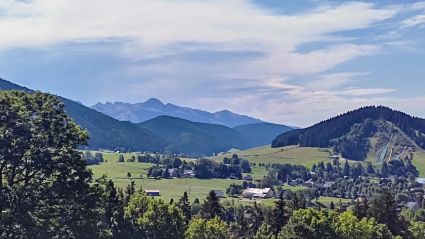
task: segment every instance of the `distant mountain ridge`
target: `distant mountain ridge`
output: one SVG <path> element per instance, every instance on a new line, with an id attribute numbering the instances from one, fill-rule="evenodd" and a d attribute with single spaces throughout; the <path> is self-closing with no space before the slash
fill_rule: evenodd
<path id="1" fill-rule="evenodd" d="M 161 116 L 170 116 L 188 120 L 193 122 L 197 122 L 213 124 L 219 124 L 231 127 L 248 124 L 257 123 L 263 123 L 264 121 L 244 115 L 240 115 L 227 110 L 224 110 L 213 113 L 201 110 L 178 106 L 170 103 L 165 104 L 156 98 L 152 98 L 144 102 L 132 104 L 120 102 L 110 103 L 111 102 L 103 103 L 98 103 L 92 106 L 91 108 L 115 118 L 119 120 L 128 121 L 135 123 L 139 123 Z"/>
<path id="2" fill-rule="evenodd" d="M 381 106 L 367 106 L 332 118 L 305 129 L 298 129 L 284 133 L 275 138 L 272 143 L 272 147 L 282 147 L 290 145 L 299 145 L 302 147 L 320 147 L 325 148 L 329 147 L 333 148 L 336 153 L 340 153 L 345 158 L 356 160 L 362 160 L 373 153 L 377 155 L 381 160 L 385 158 L 390 159 L 395 155 L 399 158 L 401 157 L 412 157 L 408 154 L 425 149 L 425 119 L 410 116 L 402 112 Z M 376 151 L 371 152 L 372 148 Z"/>

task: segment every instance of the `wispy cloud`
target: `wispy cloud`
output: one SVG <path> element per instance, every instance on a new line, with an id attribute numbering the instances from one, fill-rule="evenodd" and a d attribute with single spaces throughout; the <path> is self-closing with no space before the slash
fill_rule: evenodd
<path id="1" fill-rule="evenodd" d="M 420 26 L 424 26 L 425 22 L 425 14 L 420 14 L 422 15 L 417 15 L 407 19 L 402 22 L 403 26 L 406 27 Z"/>
<path id="2" fill-rule="evenodd" d="M 150 96 L 167 98 L 171 101 L 212 110 L 227 108 L 278 122 L 305 125 L 315 120 L 303 119 L 309 115 L 327 115 L 333 112 L 367 103 L 383 102 L 395 89 L 363 85 L 353 88 L 361 77 L 368 76 L 371 72 L 360 69 L 337 69 L 352 61 L 381 54 L 384 47 L 396 42 L 405 42 L 398 29 L 379 25 L 393 18 L 402 11 L 422 11 L 423 3 L 389 6 L 360 2 L 317 3 L 316 7 L 297 12 L 283 14 L 261 6 L 248 0 L 211 0 L 203 1 L 183 0 L 179 1 L 157 0 L 37 0 L 27 1 L 1 0 L 0 5 L 0 32 L 7 32 L 0 37 L 0 54 L 11 49 L 44 49 L 59 45 L 71 45 L 70 52 L 74 49 L 73 44 L 86 45 L 93 49 L 97 42 L 113 41 L 114 54 L 120 61 L 119 67 L 96 71 L 80 81 L 101 80 L 103 96 L 93 94 L 84 101 L 90 103 L 110 97 L 117 100 L 141 100 Z M 401 26 L 420 26 L 423 22 L 422 15 L 411 16 L 398 22 Z M 363 30 L 365 34 L 351 35 L 345 34 Z M 379 33 L 369 33 L 375 29 L 379 29 Z M 74 98 L 79 98 L 77 89 Z M 309 49 L 306 45 L 316 45 Z M 106 86 L 112 89 L 107 93 Z M 296 112 L 300 118 L 296 119 Z"/>

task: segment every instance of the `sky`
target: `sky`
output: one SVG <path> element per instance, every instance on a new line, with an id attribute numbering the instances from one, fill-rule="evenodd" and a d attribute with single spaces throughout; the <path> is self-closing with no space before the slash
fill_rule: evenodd
<path id="1" fill-rule="evenodd" d="M 142 102 L 155 96 L 164 102 L 212 111 L 226 109 L 272 122 L 305 127 L 355 108 L 371 105 L 385 105 L 419 117 L 425 117 L 425 1 L 393 1 L 263 0 L 66 0 L 0 0 L 0 77 L 27 87 L 67 97 L 89 106 L 99 102 Z"/>

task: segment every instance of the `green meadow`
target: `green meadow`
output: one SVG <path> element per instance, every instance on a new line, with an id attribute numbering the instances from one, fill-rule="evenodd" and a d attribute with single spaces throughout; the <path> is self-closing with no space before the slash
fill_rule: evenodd
<path id="1" fill-rule="evenodd" d="M 124 153 L 125 162 L 118 162 L 119 153 L 102 152 L 105 162 L 95 165 L 88 166 L 92 171 L 95 178 L 101 178 L 104 174 L 108 178 L 113 180 L 116 186 L 124 188 L 134 180 L 137 188 L 141 187 L 146 190 L 160 190 L 161 198 L 166 201 L 172 200 L 177 200 L 182 196 L 184 192 L 188 192 L 191 201 L 197 198 L 202 201 L 211 190 L 222 190 L 224 193 L 230 184 L 241 184 L 242 180 L 218 179 L 207 179 L 205 180 L 193 178 L 167 179 L 151 179 L 147 178 L 147 171 L 153 164 L 149 163 L 127 162 L 128 159 L 136 153 Z M 314 163 L 329 160 L 329 153 L 323 152 L 316 148 L 286 148 L 282 151 L 281 149 L 272 149 L 265 146 L 260 148 L 238 152 L 239 156 L 252 162 L 261 163 L 294 163 L 304 162 L 300 164 L 311 166 Z M 255 179 L 261 180 L 267 173 L 265 168 L 256 166 L 252 168 L 251 176 Z M 236 198 L 226 198 L 222 201 L 244 204 L 254 202 Z M 295 191 L 305 189 L 302 187 L 295 187 L 284 185 L 283 189 Z M 259 201 L 265 205 L 271 205 L 275 201 L 272 199 Z M 217 161 L 221 161 L 224 155 L 211 158 Z M 127 177 L 129 172 L 132 177 Z M 186 160 L 194 160 L 192 159 L 183 159 Z M 311 160 L 308 156 L 312 156 Z"/>
<path id="2" fill-rule="evenodd" d="M 327 162 L 331 161 L 329 157 L 329 153 L 327 149 L 314 148 L 308 147 L 302 147 L 292 146 L 288 147 L 272 148 L 269 146 L 262 146 L 264 147 L 259 147 L 242 151 L 238 151 L 232 152 L 238 154 L 239 157 L 249 160 L 252 163 L 279 163 L 296 164 L 305 166 L 309 168 L 314 164 L 322 161 L 326 163 Z M 233 153 L 228 153 L 209 158 L 220 163 L 224 157 L 231 157 Z"/>

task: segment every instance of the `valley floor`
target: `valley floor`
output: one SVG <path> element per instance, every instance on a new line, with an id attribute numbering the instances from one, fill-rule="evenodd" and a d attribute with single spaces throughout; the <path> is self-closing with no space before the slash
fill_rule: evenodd
<path id="1" fill-rule="evenodd" d="M 185 191 L 188 192 L 191 202 L 197 198 L 202 201 L 211 190 L 220 190 L 225 193 L 227 188 L 232 184 L 242 184 L 243 180 L 223 179 L 199 179 L 193 178 L 157 179 L 147 178 L 147 171 L 153 164 L 149 163 L 129 162 L 118 162 L 119 153 L 107 153 L 103 152 L 104 162 L 97 165 L 88 166 L 92 171 L 95 178 L 99 178 L 104 175 L 113 180 L 116 186 L 124 188 L 134 180 L 137 189 L 141 186 L 146 190 L 160 190 L 161 198 L 166 201 L 179 199 Z M 262 147 L 244 151 L 237 152 L 240 157 L 258 163 L 281 163 L 300 164 L 309 167 L 314 163 L 322 161 L 329 162 L 329 153 L 320 149 L 314 148 L 281 148 L 273 149 L 269 147 Z M 252 167 L 251 175 L 255 179 L 262 179 L 268 172 L 262 167 Z M 223 201 L 230 201 L 233 203 L 251 203 L 254 201 L 248 201 L 237 198 L 227 198 Z M 319 201 L 327 205 L 330 201 L 339 202 L 337 198 L 331 199 L 322 197 Z M 303 189 L 303 187 L 296 187 L 285 185 L 284 189 L 295 191 Z M 266 205 L 272 205 L 275 200 L 269 199 L 260 201 Z M 221 155 L 210 159 L 221 161 L 225 155 Z M 125 161 L 135 154 L 124 154 Z M 132 177 L 127 177 L 129 172 Z M 194 159 L 184 159 L 188 161 Z"/>

